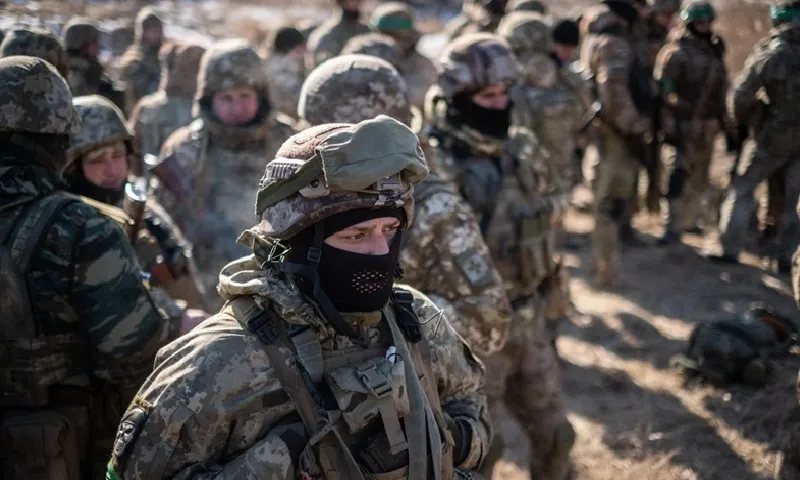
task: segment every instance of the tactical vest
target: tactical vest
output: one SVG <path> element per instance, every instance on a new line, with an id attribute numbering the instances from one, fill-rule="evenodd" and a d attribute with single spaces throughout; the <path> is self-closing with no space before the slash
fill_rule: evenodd
<path id="1" fill-rule="evenodd" d="M 324 478 L 328 480 L 386 480 L 425 479 L 448 480 L 454 479 L 453 456 L 454 442 L 442 414 L 436 379 L 432 371 L 430 347 L 425 338 L 413 343 L 407 339 L 397 320 L 395 308 L 411 313 L 411 293 L 396 289 L 394 302 L 384 309 L 382 323 L 397 352 L 381 343 L 339 351 L 323 351 L 317 334 L 309 327 L 293 328 L 260 309 L 250 297 L 243 297 L 228 303 L 221 313 L 231 316 L 261 341 L 280 382 L 305 425 L 309 438 L 297 464 L 298 478 Z M 329 407 L 320 393 L 327 387 L 336 404 Z"/>

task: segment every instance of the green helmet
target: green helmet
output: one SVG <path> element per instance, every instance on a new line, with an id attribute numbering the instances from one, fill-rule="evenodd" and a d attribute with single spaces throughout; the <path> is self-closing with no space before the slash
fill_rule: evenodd
<path id="1" fill-rule="evenodd" d="M 132 140 L 133 136 L 126 126 L 123 113 L 110 100 L 98 95 L 88 95 L 74 98 L 73 104 L 81 120 L 83 127 L 80 133 L 73 135 L 70 140 L 70 146 L 67 152 L 68 160 L 68 165 L 89 152 L 96 149 L 119 141 L 126 142 Z"/>
<path id="2" fill-rule="evenodd" d="M 550 27 L 538 13 L 520 11 L 507 15 L 501 20 L 496 33 L 505 39 L 510 46 L 512 51 L 516 56 L 521 58 L 534 53 L 549 53 L 553 46 L 552 31 Z"/>
<path id="3" fill-rule="evenodd" d="M 437 67 L 438 73 L 437 84 L 445 98 L 452 98 L 460 93 L 478 90 L 486 86 L 499 83 L 515 83 L 519 77 L 517 61 L 505 40 L 499 36 L 487 33 L 475 33 L 462 35 L 449 44 L 444 50 L 439 58 Z"/>
<path id="4" fill-rule="evenodd" d="M 59 40 L 55 35 L 46 30 L 34 28 L 14 29 L 7 34 L 0 44 L 0 57 L 5 57 L 17 55 L 23 55 L 37 57 L 46 60 L 56 67 L 60 74 L 66 78 L 68 71 L 68 61 L 66 53 Z"/>
<path id="5" fill-rule="evenodd" d="M 65 49 L 69 50 L 81 50 L 87 43 L 99 42 L 100 38 L 100 31 L 96 25 L 89 20 L 84 18 L 76 18 L 69 21 L 65 26 L 63 31 L 62 40 Z"/>
<path id="6" fill-rule="evenodd" d="M 364 33 L 366 34 L 357 35 L 349 39 L 341 51 L 339 55 L 356 54 L 360 54 L 374 56 L 385 60 L 393 65 L 397 65 L 400 59 L 400 54 L 397 43 L 393 38 L 383 34 L 377 33 Z"/>
<path id="7" fill-rule="evenodd" d="M 715 10 L 711 4 L 705 1 L 694 1 L 682 9 L 680 16 L 681 20 L 685 22 L 700 21 L 706 21 L 710 22 L 716 20 L 716 14 Z"/>
<path id="8" fill-rule="evenodd" d="M 412 11 L 406 4 L 398 2 L 389 2 L 378 5 L 373 11 L 369 21 L 370 27 L 375 31 L 382 33 L 393 35 L 400 32 L 417 32 Z"/>
<path id="9" fill-rule="evenodd" d="M 0 131 L 71 135 L 81 132 L 81 121 L 72 104 L 72 98 L 69 87 L 64 79 L 50 63 L 42 59 L 28 56 L 11 56 L 0 59 L 0 83 L 3 87 L 0 91 Z"/>
<path id="10" fill-rule="evenodd" d="M 773 25 L 778 25 L 788 23 L 792 23 L 800 21 L 800 0 L 777 0 L 770 7 L 770 15 Z"/>
<path id="11" fill-rule="evenodd" d="M 406 82 L 394 67 L 382 59 L 364 55 L 340 55 L 324 62 L 310 73 L 303 84 L 299 97 L 298 112 L 300 119 L 312 125 L 318 125 L 328 123 L 356 123 L 385 114 L 407 125 L 411 120 L 411 107 L 408 98 Z"/>
<path id="12" fill-rule="evenodd" d="M 280 240 L 289 239 L 307 227 L 339 213 L 351 210 L 367 208 L 402 207 L 406 214 L 406 225 L 410 224 L 413 217 L 413 185 L 424 180 L 428 174 L 428 168 L 417 136 L 407 127 L 394 119 L 382 115 L 376 118 L 355 124 L 325 124 L 307 129 L 289 138 L 276 153 L 276 158 L 267 164 L 266 171 L 259 184 L 256 206 L 256 214 L 260 221 L 256 229 L 261 235 Z"/>

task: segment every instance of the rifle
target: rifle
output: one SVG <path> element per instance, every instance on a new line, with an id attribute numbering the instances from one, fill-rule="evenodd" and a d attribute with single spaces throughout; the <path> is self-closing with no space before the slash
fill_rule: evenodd
<path id="1" fill-rule="evenodd" d="M 146 179 L 140 178 L 125 185 L 125 195 L 123 203 L 123 209 L 130 219 L 125 226 L 125 232 L 131 244 L 135 244 L 140 229 L 144 218 L 146 200 L 147 198 Z"/>

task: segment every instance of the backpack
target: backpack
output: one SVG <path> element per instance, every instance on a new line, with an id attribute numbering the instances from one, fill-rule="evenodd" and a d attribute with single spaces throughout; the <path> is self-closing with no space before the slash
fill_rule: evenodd
<path id="1" fill-rule="evenodd" d="M 48 403 L 47 379 L 42 378 L 35 361 L 39 356 L 39 350 L 47 346 L 42 342 L 37 342 L 38 330 L 26 284 L 25 277 L 32 257 L 60 211 L 68 204 L 78 201 L 77 197 L 62 193 L 53 193 L 42 196 L 30 198 L 0 206 L 0 218 L 12 216 L 13 220 L 5 224 L 0 223 L 0 300 L 0 351 L 5 352 L 0 358 L 0 408 L 18 408 L 42 406 Z"/>
<path id="2" fill-rule="evenodd" d="M 691 334 L 686 354 L 673 357 L 672 366 L 682 367 L 689 376 L 699 376 L 716 386 L 739 382 L 755 385 L 763 385 L 769 372 L 771 360 L 787 353 L 791 347 L 797 343 L 798 335 L 798 328 L 790 319 L 780 316 L 768 307 L 761 305 L 752 308 L 741 316 L 698 325 Z"/>

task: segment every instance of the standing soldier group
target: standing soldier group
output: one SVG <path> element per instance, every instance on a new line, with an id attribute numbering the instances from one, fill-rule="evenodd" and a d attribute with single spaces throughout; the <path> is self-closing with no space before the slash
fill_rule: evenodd
<path id="1" fill-rule="evenodd" d="M 668 170 L 665 246 L 701 227 L 715 136 L 724 131 L 734 149 L 749 129 L 756 144 L 730 188 L 722 209 L 722 261 L 737 261 L 758 184 L 784 171 L 779 269 L 788 270 L 796 234 L 792 111 L 800 1 L 780 1 L 773 6 L 774 36 L 754 52 L 733 91 L 730 115 L 724 105 L 728 85 L 723 42 L 714 32 L 715 10 L 705 1 L 685 4 L 674 27 L 677 1 L 604 0 L 576 21 L 552 19 L 537 0 L 468 2 L 449 30 L 452 39 L 434 63 L 415 51 L 420 35 L 408 5 L 384 2 L 362 24 L 360 0 L 339 0 L 340 15 L 305 35 L 300 27 L 284 26 L 270 38 L 266 62 L 244 41 L 221 41 L 208 48 L 164 41 L 163 22 L 150 7 L 137 15 L 135 42 L 121 58 L 124 97 L 99 64 L 99 28 L 82 18 L 68 23 L 62 41 L 45 30 L 16 29 L 0 45 L 0 80 L 6 112 L 0 122 L 0 282 L 5 287 L 0 342 L 11 354 L 0 360 L 0 458 L 3 479 L 77 479 L 244 478 L 415 479 L 489 478 L 505 444 L 493 427 L 504 404 L 530 438 L 530 475 L 536 479 L 567 480 L 575 435 L 563 403 L 555 335 L 572 308 L 560 251 L 570 190 L 582 180 L 576 155 L 591 143 L 599 153 L 593 180 L 595 228 L 591 238 L 596 279 L 602 287 L 614 283 L 621 243 L 629 239 L 642 165 L 651 179 L 647 206 L 654 210 L 661 198 L 661 144 Z"/>

